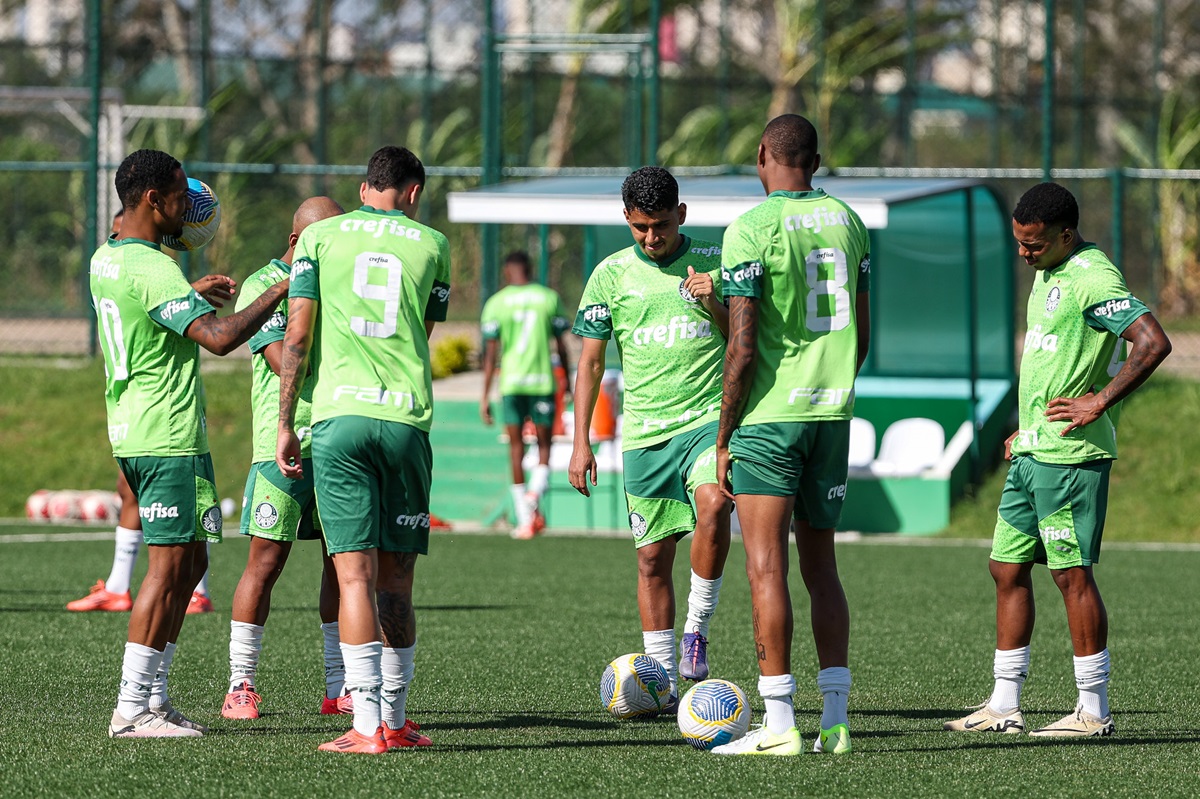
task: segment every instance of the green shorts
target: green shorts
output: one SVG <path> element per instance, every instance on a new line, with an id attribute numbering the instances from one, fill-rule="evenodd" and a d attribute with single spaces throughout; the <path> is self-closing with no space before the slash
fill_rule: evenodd
<path id="1" fill-rule="evenodd" d="M 745 494 L 796 497 L 794 517 L 818 529 L 834 528 L 838 523 L 845 497 L 848 470 L 849 420 L 824 421 L 767 423 L 740 427 L 733 432 L 729 447 L 732 461 L 731 478 L 734 494 Z"/>
<path id="2" fill-rule="evenodd" d="M 1111 460 L 1100 460 L 1079 464 L 1063 465 L 1042 463 L 1028 456 L 1017 456 L 1012 461 L 1000 501 L 991 557 L 995 561 L 1006 563 L 1043 563 L 1053 570 L 1098 564 L 1106 514 Z"/>
<path id="3" fill-rule="evenodd" d="M 427 554 L 430 528 L 429 504 L 432 467 L 432 454 L 427 433 L 401 422 L 379 420 L 358 416 L 340 416 L 319 422 L 313 427 L 312 444 L 314 482 L 327 549 L 330 554 L 375 548 L 382 551 Z"/>
<path id="4" fill-rule="evenodd" d="M 693 531 L 697 522 L 691 498 L 699 484 L 716 483 L 716 459 L 715 448 L 718 423 L 712 422 L 692 430 L 681 433 L 665 441 L 645 448 L 629 450 L 623 453 L 623 470 L 630 525 L 637 548 L 675 536 L 681 536 Z"/>
<path id="5" fill-rule="evenodd" d="M 282 542 L 293 542 L 297 540 L 315 540 L 321 537 L 317 518 L 311 459 L 303 459 L 304 477 L 296 481 L 284 476 L 275 461 L 267 461 L 251 464 L 244 493 L 240 529 L 241 534 Z"/>
<path id="6" fill-rule="evenodd" d="M 221 542 L 222 538 L 223 519 L 217 496 L 211 456 L 206 455 L 161 457 L 149 456 L 117 458 L 118 464 L 138 501 L 144 541 L 151 545 L 175 545 L 203 541 Z"/>
<path id="7" fill-rule="evenodd" d="M 502 424 L 509 426 L 514 425 L 521 426 L 527 418 L 536 426 L 548 427 L 552 425 L 556 405 L 554 395 L 531 395 L 507 394 L 502 396 Z"/>

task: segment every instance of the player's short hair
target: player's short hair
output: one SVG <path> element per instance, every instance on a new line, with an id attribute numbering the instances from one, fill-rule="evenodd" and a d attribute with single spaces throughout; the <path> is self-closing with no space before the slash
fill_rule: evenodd
<path id="1" fill-rule="evenodd" d="M 115 187 L 123 208 L 135 208 L 146 191 L 153 189 L 163 191 L 169 188 L 174 179 L 175 171 L 183 166 L 179 161 L 167 153 L 151 149 L 140 149 L 128 155 L 118 167 L 115 177 Z"/>
<path id="2" fill-rule="evenodd" d="M 426 179 L 424 166 L 418 157 L 406 148 L 397 146 L 385 146 L 378 149 L 371 157 L 368 166 L 366 181 L 371 188 L 381 192 L 390 189 L 401 189 L 414 183 L 423 187 Z"/>
<path id="3" fill-rule="evenodd" d="M 1069 190 L 1059 184 L 1051 182 L 1046 182 L 1033 186 L 1021 196 L 1013 212 L 1013 218 L 1018 224 L 1025 225 L 1040 223 L 1049 226 L 1074 229 L 1078 227 L 1079 217 L 1079 208 L 1075 198 Z"/>
<path id="4" fill-rule="evenodd" d="M 622 187 L 622 199 L 627 210 L 635 210 L 645 213 L 651 213 L 671 210 L 679 206 L 679 196 L 678 183 L 667 169 L 656 166 L 644 166 L 631 173 L 624 181 Z"/>
<path id="5" fill-rule="evenodd" d="M 506 255 L 503 262 L 505 265 L 510 264 L 517 264 L 521 266 L 527 276 L 532 274 L 532 260 L 528 253 L 522 250 L 518 250 L 510 252 Z"/>
<path id="6" fill-rule="evenodd" d="M 790 168 L 811 169 L 818 153 L 818 136 L 815 126 L 807 119 L 797 114 L 785 114 L 772 119 L 764 129 L 762 140 L 775 162 Z"/>

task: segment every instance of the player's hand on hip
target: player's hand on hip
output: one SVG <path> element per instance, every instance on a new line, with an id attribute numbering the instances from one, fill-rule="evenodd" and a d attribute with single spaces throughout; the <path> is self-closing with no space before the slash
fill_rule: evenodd
<path id="1" fill-rule="evenodd" d="M 594 454 L 589 447 L 576 444 L 574 448 L 568 469 L 569 483 L 585 497 L 591 496 L 588 486 L 589 477 L 591 486 L 596 486 L 598 469 Z"/>
<path id="2" fill-rule="evenodd" d="M 1059 397 L 1051 400 L 1047 405 L 1045 416 L 1050 421 L 1064 421 L 1068 422 L 1059 435 L 1064 436 L 1073 430 L 1088 425 L 1100 418 L 1105 410 L 1102 406 L 1094 392 L 1090 392 L 1077 398 Z"/>
<path id="3" fill-rule="evenodd" d="M 237 282 L 228 276 L 209 274 L 192 283 L 193 289 L 216 308 L 222 308 L 226 302 L 232 299 L 235 293 Z"/>
<path id="4" fill-rule="evenodd" d="M 731 467 L 731 461 L 730 454 L 727 447 L 718 447 L 716 451 L 716 474 L 717 484 L 722 494 L 730 500 L 734 499 L 730 477 Z"/>
<path id="5" fill-rule="evenodd" d="M 304 475 L 299 437 L 291 430 L 284 432 L 280 431 L 277 440 L 276 462 L 282 474 L 289 479 L 302 479 Z"/>
<path id="6" fill-rule="evenodd" d="M 1013 432 L 1004 442 L 1004 458 L 1007 462 L 1012 460 L 1012 445 L 1018 436 L 1020 431 L 1019 430 Z"/>
<path id="7" fill-rule="evenodd" d="M 711 275 L 704 273 L 697 273 L 693 267 L 688 265 L 688 277 L 684 280 L 683 287 L 696 298 L 701 300 L 713 296 L 714 292 L 713 281 Z"/>

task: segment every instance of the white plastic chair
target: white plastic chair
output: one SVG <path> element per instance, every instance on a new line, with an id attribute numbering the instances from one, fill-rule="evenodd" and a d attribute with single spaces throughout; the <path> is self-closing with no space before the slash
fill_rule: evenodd
<path id="1" fill-rule="evenodd" d="M 870 467 L 875 458 L 876 434 L 874 426 L 869 420 L 859 417 L 855 417 L 850 420 L 849 443 L 849 455 L 848 464 L 851 469 L 865 469 Z"/>
<path id="2" fill-rule="evenodd" d="M 939 463 L 945 448 L 945 431 L 939 423 L 931 419 L 918 417 L 898 420 L 888 427 L 882 437 L 879 453 L 871 467 L 873 473 L 880 476 L 914 476 Z"/>

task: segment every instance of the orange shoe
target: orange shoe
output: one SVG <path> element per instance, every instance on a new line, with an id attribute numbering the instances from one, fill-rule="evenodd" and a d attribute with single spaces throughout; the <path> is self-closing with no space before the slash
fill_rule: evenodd
<path id="1" fill-rule="evenodd" d="M 110 592 L 106 589 L 104 580 L 100 580 L 91 588 L 88 595 L 80 599 L 67 603 L 66 610 L 80 612 L 96 611 L 125 612 L 132 610 L 132 600 L 129 591 L 121 594 Z"/>
<path id="2" fill-rule="evenodd" d="M 186 615 L 190 615 L 208 613 L 214 612 L 214 608 L 209 596 L 195 591 L 189 601 L 186 611 Z"/>
<path id="3" fill-rule="evenodd" d="M 262 697 L 254 691 L 254 686 L 250 683 L 244 682 L 232 692 L 227 694 L 221 712 L 222 717 L 229 719 L 256 719 L 260 717 L 258 706 L 262 702 Z"/>
<path id="4" fill-rule="evenodd" d="M 409 718 L 400 729 L 393 730 L 385 722 L 381 726 L 388 750 L 402 748 L 431 746 L 432 742 L 429 737 L 419 732 L 420 726 Z"/>
<path id="5" fill-rule="evenodd" d="M 318 746 L 319 751 L 372 754 L 382 754 L 387 752 L 389 747 L 384 738 L 384 729 L 381 725 L 372 736 L 363 735 L 353 728 L 344 735 L 333 741 Z"/>
<path id="6" fill-rule="evenodd" d="M 349 694 L 343 694 L 343 695 L 333 699 L 326 697 L 323 699 L 320 711 L 321 715 L 353 714 L 353 697 Z"/>
<path id="7" fill-rule="evenodd" d="M 532 529 L 535 536 L 542 533 L 546 526 L 546 521 L 544 515 L 538 510 L 534 512 L 532 519 Z"/>

